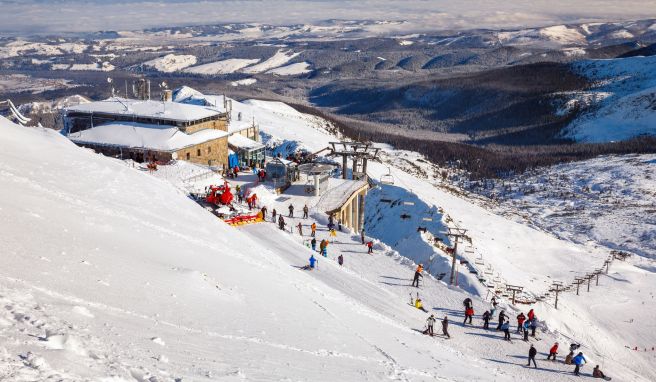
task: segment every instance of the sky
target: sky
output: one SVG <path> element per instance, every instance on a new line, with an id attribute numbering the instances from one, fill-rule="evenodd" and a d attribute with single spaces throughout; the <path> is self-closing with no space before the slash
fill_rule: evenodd
<path id="1" fill-rule="evenodd" d="M 615 21 L 637 19 L 656 18 L 656 1 L 652 0 L 434 0 L 206 0 L 176 0 L 170 1 L 150 0 L 0 0 L 0 34 L 84 32 L 107 30 L 139 30 L 145 28 L 202 24 L 216 24 L 232 22 L 254 22 L 278 25 L 283 24 L 312 23 L 328 19 L 363 20 L 404 20 L 403 28 L 406 32 L 449 29 L 502 28 L 528 27 L 592 21 Z"/>

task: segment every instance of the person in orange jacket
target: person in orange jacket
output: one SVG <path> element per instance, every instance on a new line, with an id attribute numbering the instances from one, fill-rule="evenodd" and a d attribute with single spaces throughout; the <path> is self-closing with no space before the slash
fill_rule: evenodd
<path id="1" fill-rule="evenodd" d="M 412 285 L 418 288 L 419 284 L 419 277 L 422 277 L 423 279 L 423 275 L 421 274 L 423 271 L 423 264 L 419 264 L 414 275 L 414 277 Z"/>
<path id="2" fill-rule="evenodd" d="M 550 349 L 549 354 L 547 358 L 547 360 L 550 360 L 553 356 L 553 361 L 556 361 L 556 357 L 559 344 L 557 343 L 559 342 L 555 342 L 553 346 Z"/>
<path id="3" fill-rule="evenodd" d="M 315 237 L 316 233 L 316 227 L 317 227 L 315 222 L 313 222 L 311 226 L 311 237 Z"/>

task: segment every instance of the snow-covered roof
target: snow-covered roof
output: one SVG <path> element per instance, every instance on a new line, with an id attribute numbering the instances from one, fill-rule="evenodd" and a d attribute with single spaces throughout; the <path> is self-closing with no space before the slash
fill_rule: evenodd
<path id="1" fill-rule="evenodd" d="M 68 135 L 70 139 L 75 143 L 126 147 L 127 148 L 139 148 L 160 151 L 171 152 L 219 138 L 224 137 L 228 134 L 224 131 L 212 129 L 204 129 L 192 134 L 183 133 L 176 127 L 161 125 L 150 125 L 128 122 L 121 122 L 102 125 Z"/>
<path id="2" fill-rule="evenodd" d="M 265 147 L 262 144 L 239 134 L 233 134 L 228 137 L 228 141 L 229 145 L 237 148 L 249 150 L 253 150 Z"/>
<path id="3" fill-rule="evenodd" d="M 329 188 L 321 198 L 317 206 L 318 209 L 327 212 L 332 212 L 342 207 L 354 193 L 366 186 L 367 186 L 367 182 L 362 180 L 353 180 L 330 178 L 329 181 Z"/>
<path id="4" fill-rule="evenodd" d="M 138 100 L 113 97 L 105 100 L 87 103 L 69 107 L 65 109 L 68 112 L 95 113 L 113 114 L 118 115 L 160 119 L 165 120 L 184 122 L 195 121 L 219 115 L 219 111 L 212 108 L 196 105 L 186 104 L 175 102 L 166 102 L 150 100 Z"/>

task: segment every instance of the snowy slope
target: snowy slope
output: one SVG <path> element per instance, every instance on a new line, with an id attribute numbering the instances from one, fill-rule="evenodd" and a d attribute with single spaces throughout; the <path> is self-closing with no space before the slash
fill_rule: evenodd
<path id="1" fill-rule="evenodd" d="M 636 57 L 601 60 L 591 60 L 583 61 L 574 65 L 574 70 L 593 81 L 594 85 L 589 91 L 572 95 L 566 107 L 579 106 L 588 108 L 566 128 L 566 137 L 585 142 L 603 142 L 625 140 L 639 135 L 646 134 L 652 135 L 656 134 L 656 75 L 653 69 L 656 65 L 656 55 L 647 57 Z"/>
<path id="2" fill-rule="evenodd" d="M 266 60 L 258 64 L 250 66 L 242 70 L 242 72 L 247 73 L 261 73 L 284 65 L 291 60 L 301 53 L 295 53 L 290 50 L 279 50 L 272 56 Z"/>
<path id="3" fill-rule="evenodd" d="M 200 65 L 185 69 L 185 72 L 206 75 L 227 74 L 236 72 L 245 67 L 258 63 L 260 59 L 228 59 Z"/>
<path id="4" fill-rule="evenodd" d="M 143 63 L 144 66 L 151 68 L 160 72 L 168 73 L 172 73 L 183 69 L 196 64 L 197 60 L 196 56 L 190 55 L 181 55 L 170 54 L 150 60 Z"/>
<path id="5" fill-rule="evenodd" d="M 296 63 L 272 69 L 266 72 L 270 74 L 283 75 L 298 75 L 307 73 L 311 72 L 310 65 L 308 62 L 303 62 L 299 63 Z"/>
<path id="6" fill-rule="evenodd" d="M 348 296 L 319 276 L 339 272 L 334 264 L 326 263 L 315 276 L 292 267 L 310 255 L 300 246 L 269 247 L 222 223 L 166 182 L 77 147 L 53 131 L 21 128 L 1 119 L 0 148 L 3 152 L 0 204 L 3 264 L 0 274 L 0 299 L 5 307 L 0 314 L 0 377 L 14 381 L 49 380 L 172 381 L 179 378 L 186 380 L 380 380 L 386 378 L 421 380 L 483 380 L 492 373 L 501 380 L 512 379 L 485 367 L 485 362 L 469 358 L 439 342 L 417 334 L 393 316 L 398 313 L 421 323 L 425 318 L 397 301 L 395 310 L 379 312 Z M 290 264 L 290 247 L 301 255 Z M 358 280 L 356 273 L 340 280 Z"/>

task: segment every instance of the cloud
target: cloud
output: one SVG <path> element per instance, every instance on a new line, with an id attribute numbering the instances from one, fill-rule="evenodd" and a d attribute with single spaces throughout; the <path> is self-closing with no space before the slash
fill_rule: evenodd
<path id="1" fill-rule="evenodd" d="M 106 30 L 134 30 L 155 27 L 238 22 L 254 22 L 270 24 L 311 23 L 329 19 L 362 20 L 404 20 L 404 31 L 414 31 L 448 29 L 496 28 L 507 28 L 591 21 L 609 21 L 656 17 L 656 1 L 650 0 L 474 0 L 392 0 L 388 1 L 368 0 L 209 0 L 202 1 L 182 0 L 167 1 L 145 0 L 0 0 L 0 34 L 83 32 Z"/>

